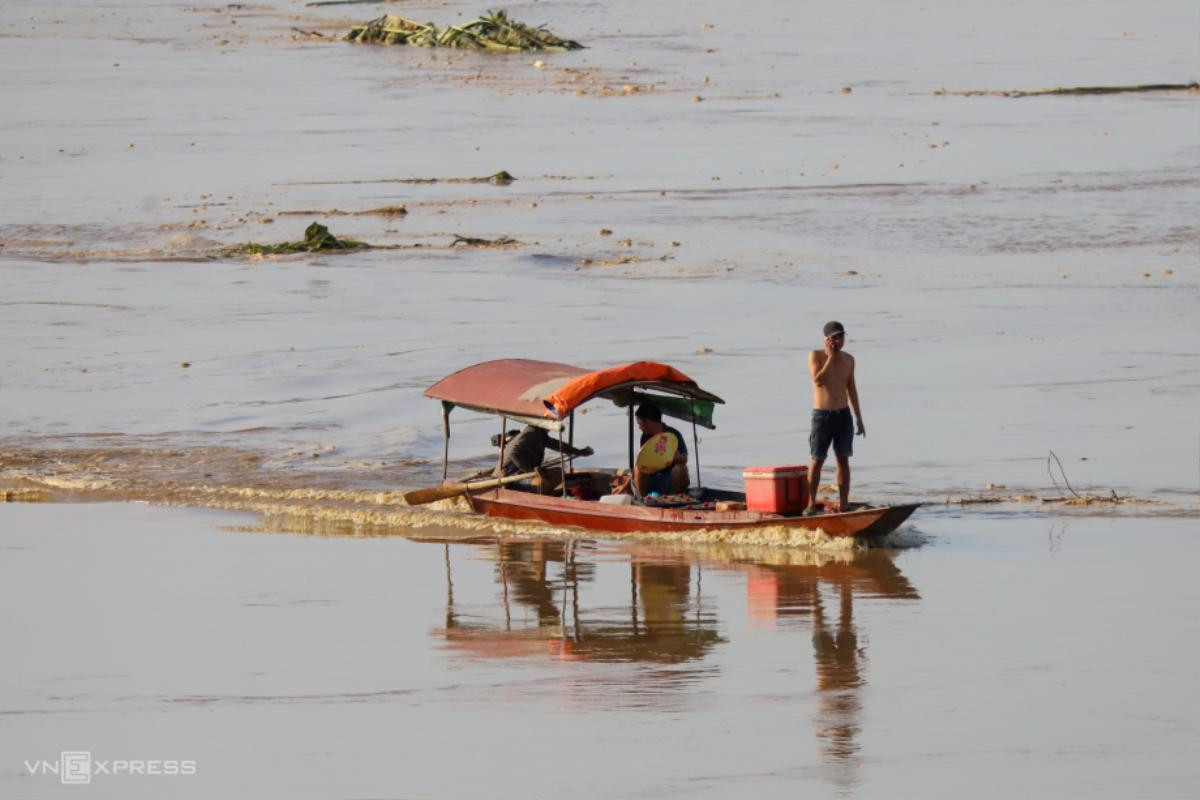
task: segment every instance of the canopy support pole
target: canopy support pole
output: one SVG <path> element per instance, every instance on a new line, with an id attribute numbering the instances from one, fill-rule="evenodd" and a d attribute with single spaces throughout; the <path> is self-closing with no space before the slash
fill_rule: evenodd
<path id="1" fill-rule="evenodd" d="M 442 412 L 444 436 L 443 469 L 443 481 L 447 480 L 448 474 L 448 454 L 450 434 L 450 430 L 449 415 L 454 405 L 443 400 L 442 405 Z"/>
<path id="2" fill-rule="evenodd" d="M 574 445 L 575 413 L 573 409 L 569 415 L 568 438 L 568 445 L 573 451 Z M 567 471 L 573 474 L 573 455 L 569 458 L 567 458 Z M 561 454 L 566 457 L 566 452 Z"/>
<path id="3" fill-rule="evenodd" d="M 500 438 L 500 444 L 498 462 L 496 473 L 499 477 L 504 477 L 504 465 L 506 446 L 506 439 L 507 417 L 502 415 L 501 419 Z"/>
<path id="4" fill-rule="evenodd" d="M 701 472 L 699 450 L 697 425 L 696 423 L 694 401 L 689 397 L 689 405 L 691 411 L 694 447 L 696 466 L 696 484 L 697 488 L 702 488 Z"/>
<path id="5" fill-rule="evenodd" d="M 628 455 L 630 476 L 633 476 L 634 466 L 634 409 L 632 401 L 628 409 Z"/>
<path id="6" fill-rule="evenodd" d="M 563 499 L 566 499 L 568 495 L 567 484 L 567 474 L 564 468 L 566 464 L 567 452 L 564 448 L 563 443 L 563 436 L 561 428 L 558 432 L 558 440 L 560 456 L 559 462 L 560 466 L 562 494 Z M 565 612 L 565 584 L 564 586 L 564 614 Z"/>

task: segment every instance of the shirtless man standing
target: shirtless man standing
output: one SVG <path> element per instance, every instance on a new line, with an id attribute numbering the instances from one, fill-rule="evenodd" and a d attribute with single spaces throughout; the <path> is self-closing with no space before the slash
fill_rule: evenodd
<path id="1" fill-rule="evenodd" d="M 859 403 L 854 374 L 855 364 L 854 358 L 843 350 L 845 339 L 844 328 L 840 322 L 830 321 L 824 327 L 824 349 L 809 352 L 808 363 L 814 390 L 812 425 L 809 439 L 811 459 L 809 471 L 809 504 L 803 513 L 808 517 L 817 513 L 816 504 L 822 468 L 832 442 L 837 463 L 837 481 L 841 509 L 847 509 L 850 484 L 850 465 L 856 421 L 858 435 L 865 436 L 865 429 Z"/>

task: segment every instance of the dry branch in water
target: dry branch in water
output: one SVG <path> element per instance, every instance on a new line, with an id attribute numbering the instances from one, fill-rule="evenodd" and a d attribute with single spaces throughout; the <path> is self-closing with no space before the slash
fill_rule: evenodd
<path id="1" fill-rule="evenodd" d="M 1160 501 L 1129 497 L 1121 497 L 1115 490 L 1110 489 L 1108 495 L 1082 495 L 1074 490 L 1070 484 L 1062 464 L 1057 455 L 1050 449 L 1047 460 L 1047 471 L 1056 490 L 1061 490 L 1051 468 L 1051 459 L 1058 467 L 1059 473 L 1066 488 L 1071 496 L 1064 496 L 1049 498 L 1041 498 L 1041 503 L 1050 503 L 1062 505 L 1114 505 L 1131 504 L 1136 505 L 1153 504 Z"/>
<path id="2" fill-rule="evenodd" d="M 1057 464 L 1064 483 L 1073 496 L 1078 497 L 1080 496 L 1070 485 L 1061 462 L 1053 451 L 1050 449 L 1047 461 L 1047 471 L 1056 490 L 1060 489 L 1051 469 L 1051 459 L 1053 459 Z"/>

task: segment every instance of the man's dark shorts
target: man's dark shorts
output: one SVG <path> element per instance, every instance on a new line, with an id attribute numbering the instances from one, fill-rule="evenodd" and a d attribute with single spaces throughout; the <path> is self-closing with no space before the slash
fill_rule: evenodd
<path id="1" fill-rule="evenodd" d="M 813 409 L 812 422 L 809 440 L 811 457 L 822 462 L 826 458 L 831 442 L 836 456 L 852 457 L 854 430 L 853 417 L 849 407 L 835 410 Z"/>

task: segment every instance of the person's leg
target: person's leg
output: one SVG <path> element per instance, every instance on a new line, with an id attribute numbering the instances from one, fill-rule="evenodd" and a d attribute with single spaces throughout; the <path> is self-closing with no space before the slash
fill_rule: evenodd
<path id="1" fill-rule="evenodd" d="M 561 468 L 553 467 L 551 468 L 539 467 L 532 483 L 537 493 L 544 495 L 558 494 L 561 490 L 561 485 L 563 478 L 563 474 Z"/>
<path id="2" fill-rule="evenodd" d="M 836 454 L 837 470 L 837 482 L 839 494 L 840 508 L 841 511 L 846 511 L 848 507 L 848 503 L 851 475 L 849 456 L 842 454 Z"/>
<path id="3" fill-rule="evenodd" d="M 651 472 L 638 470 L 639 476 L 638 480 L 639 494 L 643 497 L 654 494 L 663 495 L 672 493 L 672 475 L 670 471 L 666 470 Z"/>
<path id="4" fill-rule="evenodd" d="M 648 492 L 648 477 L 639 466 L 635 466 L 633 476 L 633 485 L 636 491 L 637 497 L 644 497 Z"/>
<path id="5" fill-rule="evenodd" d="M 678 494 L 685 492 L 690 484 L 690 478 L 687 466 L 686 464 L 677 464 L 672 467 L 670 475 L 671 493 Z"/>
<path id="6" fill-rule="evenodd" d="M 851 479 L 850 458 L 853 452 L 854 425 L 852 415 L 848 408 L 838 413 L 832 442 L 837 464 L 837 482 L 839 494 L 839 508 L 843 511 L 847 510 L 849 502 L 849 494 Z"/>
<path id="7" fill-rule="evenodd" d="M 808 473 L 808 482 L 809 486 L 808 499 L 808 505 L 804 512 L 808 513 L 815 513 L 817 500 L 817 495 L 820 484 L 821 475 L 824 459 L 813 458 L 810 462 Z"/>

